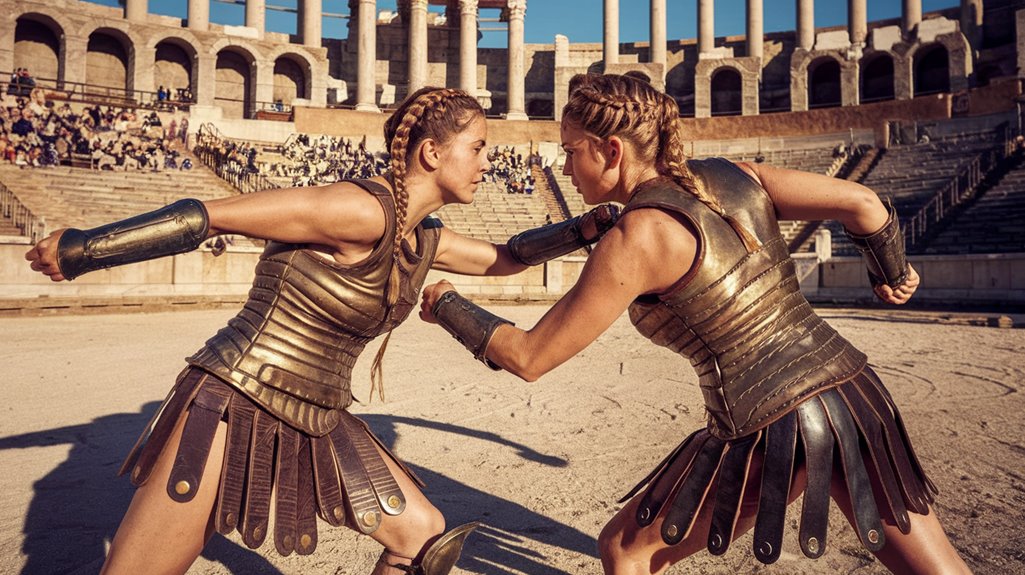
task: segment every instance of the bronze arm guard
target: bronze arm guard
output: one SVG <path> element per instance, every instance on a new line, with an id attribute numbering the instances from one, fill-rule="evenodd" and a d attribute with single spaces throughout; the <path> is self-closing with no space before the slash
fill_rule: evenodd
<path id="1" fill-rule="evenodd" d="M 524 231 L 510 238 L 507 243 L 510 254 L 518 263 L 531 266 L 539 264 L 570 253 L 598 241 L 607 231 L 613 227 L 618 219 L 620 211 L 619 207 L 612 204 L 603 204 L 586 213 L 564 221 Z M 588 219 L 593 219 L 598 232 L 595 238 L 589 239 L 583 238 L 582 225 Z"/>
<path id="2" fill-rule="evenodd" d="M 440 297 L 434 306 L 432 311 L 439 324 L 472 353 L 474 357 L 496 371 L 502 369 L 485 357 L 487 347 L 496 329 L 503 324 L 515 325 L 510 322 L 493 314 L 471 302 L 454 291 L 448 291 Z"/>
<path id="3" fill-rule="evenodd" d="M 196 249 L 206 239 L 209 228 L 208 214 L 204 205 L 197 199 L 183 199 L 157 210 L 88 230 L 68 229 L 61 235 L 58 244 L 57 261 L 62 274 L 66 279 L 71 280 L 87 272 L 186 252 Z"/>
<path id="4" fill-rule="evenodd" d="M 889 216 L 885 224 L 877 231 L 871 234 L 862 236 L 852 233 L 845 228 L 845 232 L 862 255 L 867 267 L 869 279 L 874 287 L 885 284 L 893 288 L 900 286 L 908 277 L 908 263 L 906 259 L 904 237 L 901 231 L 896 211 L 892 204 L 889 206 Z"/>

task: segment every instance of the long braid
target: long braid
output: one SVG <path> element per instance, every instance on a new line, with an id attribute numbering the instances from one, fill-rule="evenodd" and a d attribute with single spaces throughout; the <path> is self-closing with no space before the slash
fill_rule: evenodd
<path id="1" fill-rule="evenodd" d="M 469 123 L 463 117 L 467 113 L 485 115 L 479 103 L 465 92 L 460 90 L 428 87 L 420 90 L 409 96 L 385 124 L 385 138 L 389 148 L 395 211 L 395 231 L 393 241 L 393 259 L 386 291 L 388 306 L 393 307 L 398 299 L 401 288 L 399 263 L 402 256 L 402 241 L 406 224 L 409 197 L 406 181 L 408 170 L 408 154 L 424 139 L 430 137 L 442 143 Z M 388 332 L 371 365 L 371 398 L 376 388 L 383 402 L 383 357 L 392 332 Z"/>
<path id="2" fill-rule="evenodd" d="M 615 75 L 585 76 L 577 79 L 578 85 L 564 109 L 564 117 L 579 124 L 584 130 L 603 140 L 615 135 L 633 144 L 641 161 L 649 161 L 655 164 L 658 173 L 671 179 L 729 223 L 750 252 L 760 248 L 760 242 L 738 221 L 727 213 L 719 201 L 708 192 L 687 166 L 685 150 L 678 126 L 679 109 L 675 100 L 657 91 L 647 83 L 630 77 Z"/>

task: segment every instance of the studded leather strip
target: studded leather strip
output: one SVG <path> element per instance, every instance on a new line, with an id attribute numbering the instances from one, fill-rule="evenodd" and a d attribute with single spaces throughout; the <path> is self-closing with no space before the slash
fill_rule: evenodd
<path id="1" fill-rule="evenodd" d="M 329 437 L 311 439 L 312 462 L 314 470 L 317 501 L 321 516 L 330 524 L 334 526 L 340 526 L 345 524 L 347 514 L 345 504 L 341 492 L 340 481 L 335 460 L 334 449 Z"/>
<path id="2" fill-rule="evenodd" d="M 273 458 L 277 429 L 280 424 L 274 417 L 258 409 L 255 414 L 251 444 L 249 452 L 248 478 L 246 482 L 246 489 L 241 530 L 243 542 L 250 548 L 258 548 L 266 539 L 268 528 L 273 472 Z"/>
<path id="3" fill-rule="evenodd" d="M 785 523 L 785 515 L 793 473 L 798 426 L 797 415 L 791 411 L 772 424 L 767 428 L 757 517 L 755 526 L 753 543 L 755 556 L 760 562 L 768 564 L 775 562 L 780 555 Z"/>
<path id="4" fill-rule="evenodd" d="M 663 541 L 670 545 L 675 545 L 688 535 L 699 510 L 703 504 L 711 487 L 713 477 L 721 462 L 725 442 L 715 437 L 709 437 L 695 457 L 691 468 L 673 499 L 662 525 L 661 532 Z"/>
<path id="5" fill-rule="evenodd" d="M 225 450 L 226 455 L 222 469 L 215 521 L 215 529 L 220 533 L 226 535 L 240 526 L 242 502 L 246 468 L 256 407 L 243 396 L 235 395 L 231 400 L 228 409 L 228 431 Z"/>
<path id="6" fill-rule="evenodd" d="M 904 493 L 908 509 L 920 514 L 928 513 L 928 504 L 933 500 L 922 482 L 921 468 L 912 460 L 907 437 L 902 425 L 898 424 L 899 415 L 892 410 L 886 400 L 871 381 L 859 381 L 857 387 L 883 423 L 887 446 L 898 475 L 901 488 Z"/>
<path id="7" fill-rule="evenodd" d="M 799 540 L 803 553 L 810 558 L 818 558 L 824 553 L 828 526 L 828 517 L 833 456 L 833 437 L 822 405 L 817 396 L 804 402 L 797 408 L 806 462 L 807 486 L 805 490 L 799 534 Z"/>
<path id="8" fill-rule="evenodd" d="M 297 541 L 297 495 L 298 469 L 297 462 L 298 434 L 294 429 L 286 425 L 280 425 L 277 440 L 277 461 L 275 467 L 275 497 L 276 501 L 274 521 L 274 539 L 275 547 L 281 555 L 286 556 L 292 553 L 295 549 Z"/>
<path id="9" fill-rule="evenodd" d="M 681 451 L 687 448 L 697 435 L 704 430 L 699 430 L 694 432 L 690 435 L 682 442 L 666 457 L 641 481 L 617 502 L 622 503 L 626 502 L 639 492 L 651 481 L 653 477 L 660 475 L 670 461 L 674 460 Z"/>
<path id="10" fill-rule="evenodd" d="M 910 523 L 903 497 L 886 448 L 881 424 L 855 386 L 839 386 L 838 391 L 843 397 L 850 409 L 856 423 L 865 439 L 865 444 L 870 454 L 886 500 L 889 507 L 890 513 L 901 532 L 906 534 L 910 532 Z"/>
<path id="11" fill-rule="evenodd" d="M 754 449 L 761 438 L 763 432 L 759 431 L 754 434 L 729 443 L 718 472 L 719 478 L 716 491 L 714 508 L 708 536 L 707 548 L 714 555 L 723 555 L 731 543 L 735 524 L 739 515 L 740 505 L 744 493 Z"/>
<path id="12" fill-rule="evenodd" d="M 366 470 L 359 456 L 348 435 L 348 430 L 346 426 L 339 425 L 329 434 L 335 449 L 345 496 L 353 513 L 353 519 L 354 527 L 366 534 L 372 533 L 379 527 L 381 518 L 381 510 L 377 502 L 376 497 Z"/>
<path id="13" fill-rule="evenodd" d="M 214 380 L 212 385 L 203 384 L 189 410 L 167 485 L 167 491 L 171 499 L 180 502 L 192 501 L 198 491 L 214 437 L 227 405 L 232 392 L 227 386 L 219 385 Z"/>
<path id="14" fill-rule="evenodd" d="M 695 456 L 704 445 L 710 436 L 705 430 L 700 430 L 685 441 L 686 447 L 666 466 L 664 471 L 660 473 L 654 478 L 644 494 L 638 507 L 636 519 L 639 526 L 646 526 L 652 524 L 683 477 L 688 473 Z"/>
<path id="15" fill-rule="evenodd" d="M 192 400 L 199 389 L 199 385 L 208 374 L 200 370 L 188 368 L 179 375 L 178 381 L 161 406 L 154 415 L 147 428 L 150 432 L 142 434 L 119 470 L 119 476 L 131 470 L 131 483 L 136 486 L 142 485 L 148 478 L 166 442 L 182 417 L 186 415 L 185 408 Z M 178 414 L 178 417 L 160 417 L 165 414 Z"/>
<path id="16" fill-rule="evenodd" d="M 883 397 L 888 405 L 899 430 L 910 459 L 913 464 L 918 475 L 921 479 L 925 487 L 925 497 L 930 503 L 934 501 L 932 494 L 939 494 L 938 489 L 928 477 L 925 473 L 913 449 L 900 412 L 890 393 L 878 378 L 878 377 L 872 370 L 866 370 L 865 374 L 871 383 L 872 387 Z"/>
<path id="17" fill-rule="evenodd" d="M 358 424 L 353 416 L 345 412 L 341 418 L 341 424 L 345 426 L 349 437 L 360 459 L 363 463 L 369 480 L 376 495 L 379 506 L 387 515 L 398 515 L 405 509 L 406 499 L 387 465 L 377 450 L 366 429 Z"/>
<path id="18" fill-rule="evenodd" d="M 404 463 L 394 455 L 386 445 L 372 432 L 367 424 L 359 418 L 352 416 L 352 420 L 363 428 L 370 439 L 372 439 L 379 449 L 392 459 L 393 462 L 397 465 L 409 476 L 411 480 L 421 488 L 426 487 L 426 483 L 419 477 Z"/>
<path id="19" fill-rule="evenodd" d="M 871 484 L 861 455 L 858 431 L 846 405 L 835 390 L 828 390 L 819 396 L 826 409 L 827 416 L 832 426 L 840 453 L 844 476 L 851 501 L 857 531 L 862 542 L 870 551 L 878 551 L 884 546 L 885 540 L 877 504 L 873 494 Z"/>
<path id="20" fill-rule="evenodd" d="M 298 555 L 307 555 L 312 553 L 317 545 L 317 508 L 314 482 L 312 452 L 310 439 L 300 433 L 298 438 L 297 465 L 298 469 L 297 476 L 296 513 L 297 538 L 295 549 Z"/>

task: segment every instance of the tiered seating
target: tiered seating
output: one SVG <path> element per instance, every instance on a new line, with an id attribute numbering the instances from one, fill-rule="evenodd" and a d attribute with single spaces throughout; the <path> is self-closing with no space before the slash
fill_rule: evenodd
<path id="1" fill-rule="evenodd" d="M 946 254 L 963 253 L 1000 253 L 1025 252 L 1025 162 L 1020 162 L 1017 166 L 1003 177 L 996 185 L 985 192 L 928 245 L 925 252 Z"/>
<path id="2" fill-rule="evenodd" d="M 0 181 L 12 191 L 28 209 L 45 220 L 49 230 L 65 227 L 89 228 L 160 207 L 181 198 L 192 197 L 205 200 L 238 194 L 236 190 L 208 170 L 202 169 L 157 172 L 139 171 L 117 172 L 62 167 L 56 168 L 21 168 L 0 164 Z"/>
<path id="3" fill-rule="evenodd" d="M 582 196 L 573 185 L 570 176 L 561 175 L 562 170 L 561 166 L 553 166 L 553 172 L 555 176 L 555 180 L 559 187 L 555 192 L 560 194 L 565 202 L 572 216 L 578 215 L 594 207 L 585 203 Z"/>
<path id="4" fill-rule="evenodd" d="M 833 154 L 833 148 L 811 148 L 809 149 L 796 149 L 776 150 L 762 153 L 763 162 L 770 165 L 785 168 L 805 171 L 815 173 L 825 174 L 837 159 Z M 755 162 L 758 155 L 756 151 L 740 154 L 723 156 L 732 161 Z"/>
<path id="5" fill-rule="evenodd" d="M 547 213 L 542 200 L 534 195 L 522 194 L 510 194 L 505 191 L 504 186 L 491 182 L 484 182 L 480 186 L 471 205 L 449 204 L 440 209 L 437 216 L 452 230 L 468 236 L 496 243 L 503 243 L 512 235 L 526 229 L 545 225 Z"/>

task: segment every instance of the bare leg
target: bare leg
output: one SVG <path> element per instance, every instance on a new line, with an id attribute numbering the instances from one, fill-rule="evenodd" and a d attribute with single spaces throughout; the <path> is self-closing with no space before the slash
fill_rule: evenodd
<path id="1" fill-rule="evenodd" d="M 406 507 L 400 515 L 394 516 L 384 515 L 379 528 L 371 536 L 376 540 L 386 548 L 371 575 L 404 575 L 405 571 L 392 567 L 393 564 L 410 565 L 413 559 L 437 537 L 445 531 L 445 519 L 441 513 L 424 495 L 415 483 L 378 447 L 378 449 L 399 485 L 406 500 Z"/>
<path id="2" fill-rule="evenodd" d="M 670 547 L 661 539 L 661 527 L 667 509 L 663 509 L 653 524 L 643 529 L 639 528 L 635 520 L 636 510 L 643 494 L 637 495 L 609 521 L 599 536 L 599 550 L 603 567 L 606 575 L 656 575 L 663 572 L 670 566 L 706 548 L 709 527 L 714 506 L 715 491 L 713 487 L 700 511 L 693 527 L 680 543 Z M 756 519 L 761 476 L 761 455 L 756 455 L 752 462 L 738 520 L 734 530 L 734 540 L 752 528 Z M 807 478 L 802 467 L 794 474 L 788 499 L 790 503 L 803 492 Z"/>
<path id="3" fill-rule="evenodd" d="M 184 425 L 184 417 L 173 432 L 157 461 L 150 477 L 136 492 L 114 538 L 101 573 L 107 575 L 148 573 L 156 575 L 185 573 L 198 556 L 211 534 L 211 519 L 221 471 L 225 441 L 226 424 L 221 423 L 215 435 L 200 487 L 193 500 L 187 503 L 176 502 L 167 495 L 166 488 Z"/>
<path id="4" fill-rule="evenodd" d="M 900 531 L 892 519 L 883 517 L 883 529 L 886 542 L 885 546 L 874 555 L 892 572 L 902 574 L 971 574 L 970 570 L 948 539 L 934 511 L 930 510 L 928 515 L 920 515 L 912 512 L 908 513 L 911 525 L 910 533 L 905 534 Z M 853 526 L 854 520 L 848 491 L 843 479 L 835 476 L 831 486 L 831 496 Z M 867 465 L 868 471 L 874 477 L 875 472 L 871 465 Z"/>

